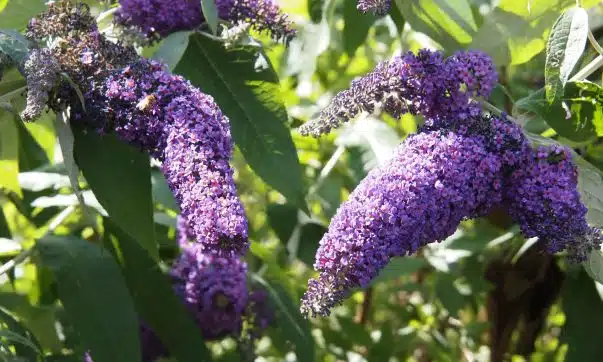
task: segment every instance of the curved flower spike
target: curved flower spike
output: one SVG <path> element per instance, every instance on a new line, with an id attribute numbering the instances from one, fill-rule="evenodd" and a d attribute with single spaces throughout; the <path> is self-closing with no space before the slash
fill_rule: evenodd
<path id="1" fill-rule="evenodd" d="M 308 290 L 302 300 L 302 313 L 315 315 L 328 315 L 331 308 L 346 298 L 353 289 L 366 287 L 392 257 L 412 254 L 424 245 L 442 240 L 452 234 L 463 219 L 483 215 L 502 200 L 505 165 L 497 153 L 490 151 L 485 137 L 457 132 L 438 130 L 421 133 L 408 137 L 398 148 L 389 163 L 371 171 L 352 193 L 347 201 L 340 206 L 320 244 L 316 257 L 315 268 L 320 274 L 318 278 L 310 280 Z"/>
<path id="2" fill-rule="evenodd" d="M 321 111 L 316 119 L 300 127 L 299 132 L 304 135 L 320 136 L 365 112 L 372 113 L 379 108 L 397 118 L 406 113 L 423 116 L 429 119 L 432 125 L 443 126 L 449 123 L 468 119 L 479 115 L 481 107 L 472 97 L 487 97 L 496 83 L 497 75 L 491 60 L 486 54 L 478 51 L 460 52 L 444 60 L 441 52 L 423 49 L 416 55 L 410 52 L 378 65 L 375 70 L 360 79 L 353 81 L 350 88 L 337 94 L 326 108 Z"/>

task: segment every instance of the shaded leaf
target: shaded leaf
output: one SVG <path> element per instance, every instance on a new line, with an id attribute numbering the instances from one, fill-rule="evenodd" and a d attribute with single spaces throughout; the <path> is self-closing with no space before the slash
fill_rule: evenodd
<path id="1" fill-rule="evenodd" d="M 569 348 L 564 360 L 570 362 L 594 361 L 598 359 L 594 356 L 600 356 L 603 352 L 603 346 L 600 342 L 599 333 L 593 333 L 593 329 L 585 327 L 584 317 L 588 314 L 588 325 L 597 326 L 603 324 L 603 302 L 597 292 L 593 282 L 584 272 L 580 272 L 575 275 L 570 274 L 564 285 L 562 292 L 562 299 L 563 311 L 566 316 L 565 321 L 560 338 L 561 343 L 567 343 Z"/>
<path id="2" fill-rule="evenodd" d="M 325 3 L 329 0 L 307 0 L 307 6 L 310 17 L 311 20 L 315 23 L 317 23 L 321 21 L 323 17 L 323 12 Z"/>
<path id="3" fill-rule="evenodd" d="M 426 261 L 423 259 L 415 257 L 393 257 L 390 261 L 377 277 L 373 279 L 372 284 L 381 282 L 385 282 L 398 277 L 406 276 L 418 271 L 418 270 L 427 265 Z"/>
<path id="4" fill-rule="evenodd" d="M 0 52 L 2 52 L 9 56 L 16 65 L 22 65 L 29 52 L 30 42 L 19 32 L 13 29 L 0 29 Z M 6 9 L 0 13 L 0 24 L 4 27 L 8 28 L 13 27 L 19 27 L 7 24 L 8 21 L 3 20 L 7 17 Z M 25 2 L 30 3 L 36 3 L 36 0 L 24 0 L 22 1 L 15 1 L 21 3 Z M 23 22 L 19 26 L 27 23 L 29 19 L 27 18 L 20 20 Z M 42 3 L 42 9 L 45 7 Z M 33 14 L 31 15 L 36 15 L 37 12 Z"/>
<path id="5" fill-rule="evenodd" d="M 553 103 L 557 99 L 563 94 L 563 89 L 572 71 L 580 58 L 587 40 L 589 28 L 588 25 L 588 15 L 585 9 L 580 7 L 575 7 L 565 12 L 558 18 L 553 27 L 547 43 L 547 52 L 545 70 L 545 83 L 546 97 L 549 103 Z"/>
<path id="6" fill-rule="evenodd" d="M 199 330 L 184 305 L 174 293 L 170 280 L 161 270 L 159 265 L 152 259 L 136 240 L 119 228 L 114 221 L 104 218 L 104 224 L 109 234 L 114 235 L 117 241 L 116 245 L 122 258 L 122 271 L 140 316 L 153 330 L 165 345 L 173 356 L 180 361 L 212 361 Z"/>
<path id="7" fill-rule="evenodd" d="M 270 225 L 282 243 L 286 244 L 289 240 L 298 222 L 298 208 L 289 204 L 268 204 L 266 211 Z"/>
<path id="8" fill-rule="evenodd" d="M 151 173 L 151 178 L 152 192 L 154 200 L 159 203 L 166 207 L 175 211 L 180 211 L 179 207 L 167 182 L 164 175 L 158 170 L 153 170 Z"/>
<path id="9" fill-rule="evenodd" d="M 301 227 L 300 237 L 297 252 L 297 258 L 305 263 L 306 265 L 310 266 L 314 265 L 316 252 L 319 246 L 319 243 L 325 233 L 326 233 L 327 229 L 324 225 L 314 222 L 308 222 Z"/>
<path id="10" fill-rule="evenodd" d="M 441 45 L 446 49 L 455 49 L 460 48 L 462 44 L 468 44 L 477 28 L 469 2 L 465 0 L 394 0 L 396 6 L 409 24 L 416 30 L 424 33 Z"/>
<path id="11" fill-rule="evenodd" d="M 342 145 L 348 147 L 361 147 L 364 151 L 362 157 L 366 172 L 378 166 L 386 163 L 393 155 L 394 150 L 400 143 L 399 137 L 394 129 L 387 124 L 369 116 L 368 118 L 344 125 L 340 131 L 338 137 L 335 142 L 338 145 Z"/>
<path id="12" fill-rule="evenodd" d="M 203 91 L 213 96 L 221 108 L 229 118 L 234 139 L 251 168 L 268 184 L 284 195 L 292 203 L 306 210 L 301 168 L 290 133 L 286 126 L 287 114 L 281 99 L 278 78 L 268 60 L 254 48 L 246 47 L 233 50 L 225 50 L 222 44 L 206 38 L 198 34 L 191 35 L 189 46 L 174 71 L 184 76 Z"/>
<path id="13" fill-rule="evenodd" d="M 28 358 L 29 361 L 34 361 L 38 360 L 38 356 L 41 355 L 42 348 L 39 343 L 30 331 L 28 331 L 26 327 L 20 324 L 13 316 L 0 307 L 0 320 L 5 324 L 7 329 L 13 333 L 21 337 L 15 341 L 14 347 L 17 355 Z M 7 337 L 5 336 L 0 336 L 1 337 Z"/>
<path id="14" fill-rule="evenodd" d="M 284 337 L 294 344 L 298 361 L 311 362 L 315 360 L 314 349 L 314 341 L 311 332 L 310 326 L 308 321 L 302 317 L 297 306 L 293 302 L 285 290 L 281 285 L 274 283 L 269 283 L 256 274 L 252 274 L 252 280 L 264 287 L 268 294 L 272 303 L 276 309 L 276 322 Z"/>
<path id="15" fill-rule="evenodd" d="M 564 96 L 550 105 L 545 98 L 545 90 L 541 89 L 527 97 L 519 100 L 515 104 L 514 114 L 522 113 L 520 111 L 529 112 L 537 116 L 553 128 L 559 135 L 574 141 L 585 141 L 603 134 L 603 110 L 602 106 L 603 94 L 603 88 L 591 82 L 585 81 L 581 82 L 571 82 L 567 83 Z"/>
<path id="16" fill-rule="evenodd" d="M 214 35 L 217 34 L 218 22 L 218 12 L 215 0 L 201 0 L 201 7 L 204 18 L 211 30 Z"/>
<path id="17" fill-rule="evenodd" d="M 157 245 L 155 241 L 154 229 L 150 164 L 148 155 L 120 140 L 114 135 L 101 136 L 94 132 L 87 132 L 74 127 L 74 156 L 86 179 L 98 200 L 113 220 L 143 245 L 152 257 L 157 258 L 158 254 Z"/>
<path id="18" fill-rule="evenodd" d="M 158 50 L 153 54 L 152 58 L 167 64 L 170 70 L 174 69 L 182 57 L 188 46 L 191 31 L 181 31 L 172 33 L 162 40 L 161 44 Z"/>
<path id="19" fill-rule="evenodd" d="M 356 51 L 365 41 L 368 35 L 370 29 L 377 19 L 377 17 L 371 14 L 362 14 L 356 7 L 356 1 L 344 1 L 343 18 L 344 18 L 343 41 L 343 46 L 345 51 L 349 57 L 353 57 Z"/>
<path id="20" fill-rule="evenodd" d="M 15 116 L 7 111 L 0 109 L 0 186 L 16 193 L 20 196 L 22 196 L 22 192 L 18 182 L 19 164 L 18 160 L 19 156 L 18 154 L 19 146 L 18 130 L 16 124 Z"/>
<path id="21" fill-rule="evenodd" d="M 116 262 L 109 253 L 96 245 L 75 237 L 58 236 L 49 236 L 39 240 L 36 245 L 36 250 L 42 264 L 52 269 L 56 277 L 58 294 L 65 309 L 86 347 L 90 348 L 93 359 L 97 362 L 129 362 L 141 360 L 138 330 L 138 319 L 130 294 Z"/>

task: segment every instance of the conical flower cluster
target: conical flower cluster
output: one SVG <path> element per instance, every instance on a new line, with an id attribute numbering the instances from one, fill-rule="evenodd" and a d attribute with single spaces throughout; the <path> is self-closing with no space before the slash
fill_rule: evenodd
<path id="1" fill-rule="evenodd" d="M 463 120 L 480 115 L 481 107 L 474 97 L 487 97 L 496 83 L 497 75 L 490 58 L 482 52 L 474 51 L 462 52 L 445 59 L 441 52 L 423 49 L 416 55 L 410 52 L 380 64 L 372 72 L 361 78 L 352 82 L 350 88 L 337 94 L 326 108 L 321 111 L 316 119 L 299 128 L 300 134 L 319 136 L 358 116 L 363 112 L 372 113 L 379 109 L 397 118 L 406 113 L 423 116 L 431 122 L 438 125 L 443 122 L 452 122 L 456 120 Z"/>
<path id="2" fill-rule="evenodd" d="M 201 1 L 179 0 L 119 0 L 121 7 L 116 14 L 116 22 L 122 26 L 135 29 L 150 39 L 158 39 L 177 31 L 198 29 L 205 22 L 205 18 L 202 12 Z M 287 42 L 295 36 L 295 31 L 287 17 L 273 0 L 217 0 L 216 5 L 219 18 L 237 25 L 241 23 L 248 23 L 255 30 L 269 33 L 273 39 Z"/>
<path id="3" fill-rule="evenodd" d="M 425 116 L 425 123 L 418 133 L 410 136 L 398 147 L 393 158 L 385 165 L 371 171 L 339 208 L 320 244 L 314 267 L 319 273 L 318 278 L 310 280 L 301 308 L 305 314 L 326 315 L 354 289 L 366 287 L 392 257 L 412 254 L 424 245 L 442 240 L 452 234 L 463 219 L 484 215 L 494 206 L 505 208 L 519 224 L 526 237 L 539 237 L 550 253 L 568 251 L 570 258 L 582 262 L 593 249 L 598 249 L 603 239 L 601 230 L 588 226 L 585 207 L 577 189 L 577 173 L 569 150 L 558 146 L 533 150 L 518 126 L 505 117 L 483 117 L 478 97 L 487 97 L 496 83 L 496 75 L 491 60 L 480 52 L 460 52 L 445 60 L 438 52 L 422 51 L 416 56 L 410 53 L 380 65 L 368 75 L 352 83 L 350 88 L 338 94 L 316 120 L 302 127 L 300 132 L 316 136 L 327 132 L 363 112 L 374 112 L 378 107 L 396 117 L 404 113 Z"/>

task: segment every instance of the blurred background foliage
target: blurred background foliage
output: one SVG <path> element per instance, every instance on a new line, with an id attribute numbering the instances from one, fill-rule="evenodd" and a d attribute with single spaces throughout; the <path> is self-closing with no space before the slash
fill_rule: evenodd
<path id="1" fill-rule="evenodd" d="M 601 262 L 594 258 L 586 268 L 568 265 L 562 256 L 548 256 L 529 246 L 507 216 L 497 211 L 485 218 L 464 222 L 448 240 L 426 247 L 417 256 L 394 259 L 367 291 L 358 291 L 329 317 L 306 320 L 298 313 L 299 300 L 313 271 L 314 254 L 332 215 L 369 170 L 387 161 L 394 147 L 423 122 L 408 114 L 398 121 L 385 114 L 370 115 L 319 139 L 299 136 L 294 130 L 327 105 L 332 96 L 394 54 L 426 48 L 441 49 L 447 56 L 460 49 L 482 49 L 494 58 L 501 80 L 490 102 L 520 120 L 529 132 L 569 145 L 584 158 L 590 177 L 583 180 L 592 222 L 601 226 L 603 192 L 599 170 L 603 170 L 603 131 L 601 73 L 596 71 L 589 79 L 597 86 L 586 94 L 578 86 L 566 88 L 566 96 L 584 107 L 568 115 L 559 105 L 542 106 L 547 39 L 558 16 L 576 3 L 572 0 L 395 0 L 390 14 L 380 18 L 358 13 L 354 0 L 280 0 L 282 6 L 296 24 L 299 36 L 287 48 L 255 33 L 264 47 L 240 47 L 227 52 L 218 42 L 187 32 L 173 34 L 154 47 L 139 49 L 143 55 L 166 61 L 171 68 L 214 97 L 231 120 L 237 148 L 233 162 L 238 189 L 250 221 L 250 280 L 268 289 L 277 320 L 255 347 L 261 361 L 597 361 L 603 351 L 597 326 L 603 326 L 602 286 L 588 277 L 599 275 Z M 163 323 L 173 338 L 194 342 L 189 325 L 179 324 L 181 312 L 159 277 L 179 251 L 174 239 L 177 207 L 162 175 L 147 157 L 111 138 L 73 132 L 73 152 L 56 141 L 66 129 L 49 113 L 35 123 L 22 123 L 14 113 L 22 109 L 24 80 L 15 69 L 8 69 L 0 84 L 0 249 L 0 263 L 21 262 L 0 275 L 0 358 L 10 361 L 80 361 L 85 349 L 80 339 L 94 332 L 106 349 L 119 349 L 125 342 L 119 338 L 120 319 L 136 310 L 146 317 L 163 314 Z M 41 0 L 0 0 L 0 28 L 21 30 L 45 6 Z M 233 339 L 184 349 L 179 356 L 198 356 L 196 360 L 239 361 Z M 590 28 L 597 39 L 603 38 L 603 6 L 599 1 L 583 0 L 581 5 L 588 9 Z M 577 70 L 592 61 L 599 53 L 589 45 L 578 61 Z M 105 1 L 87 0 L 96 16 L 114 6 Z M 110 36 L 110 16 L 99 21 Z M 77 306 L 78 313 L 65 313 L 66 304 Z M 70 177 L 78 177 L 80 190 L 74 190 Z"/>

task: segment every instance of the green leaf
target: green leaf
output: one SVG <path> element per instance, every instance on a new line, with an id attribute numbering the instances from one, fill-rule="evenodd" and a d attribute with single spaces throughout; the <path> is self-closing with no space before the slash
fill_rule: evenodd
<path id="1" fill-rule="evenodd" d="M 43 148 L 38 144 L 29 131 L 22 122 L 17 122 L 19 142 L 19 168 L 20 172 L 32 170 L 42 166 L 48 164 L 49 160 Z"/>
<path id="2" fill-rule="evenodd" d="M 545 13 L 542 18 L 534 21 L 534 24 L 518 15 L 496 8 L 486 16 L 485 22 L 474 37 L 469 47 L 475 49 L 479 49 L 491 56 L 495 64 L 499 66 L 508 65 L 515 65 L 522 64 L 530 60 L 545 49 L 545 41 L 544 37 L 548 28 L 553 21 L 556 13 Z"/>
<path id="3" fill-rule="evenodd" d="M 85 346 L 90 349 L 93 359 L 97 362 L 129 362 L 141 360 L 138 326 L 138 318 L 129 292 L 118 265 L 107 251 L 96 245 L 75 237 L 57 236 L 49 236 L 39 240 L 36 245 L 36 250 L 42 264 L 50 268 L 55 273 L 58 294 L 64 308 Z"/>
<path id="4" fill-rule="evenodd" d="M 22 192 L 18 182 L 19 166 L 19 146 L 18 129 L 17 129 L 15 116 L 10 112 L 0 109 L 0 186 L 16 193 L 20 196 L 22 196 Z"/>
<path id="5" fill-rule="evenodd" d="M 13 333 L 21 337 L 15 341 L 14 347 L 17 355 L 28 358 L 29 361 L 34 361 L 38 360 L 38 356 L 41 355 L 42 348 L 39 343 L 30 331 L 16 320 L 13 316 L 0 307 L 0 320 L 5 324 L 7 329 Z"/>
<path id="6" fill-rule="evenodd" d="M 424 33 L 441 45 L 446 49 L 459 49 L 461 45 L 470 43 L 472 36 L 477 30 L 477 26 L 474 19 L 469 2 L 466 0 L 451 0 L 447 1 L 439 0 L 395 0 L 395 4 L 408 23 L 416 30 Z"/>
<path id="7" fill-rule="evenodd" d="M 0 0 L 0 24 L 6 28 L 15 28 L 20 29 L 25 27 L 30 19 L 46 9 L 45 2 L 44 0 Z"/>
<path id="8" fill-rule="evenodd" d="M 154 233 L 154 229 L 150 166 L 149 157 L 134 147 L 127 144 L 113 135 L 101 136 L 94 132 L 87 132 L 74 127 L 74 156 L 86 179 L 98 200 L 113 220 L 143 246 L 153 258 L 158 258 L 158 252 Z"/>
<path id="9" fill-rule="evenodd" d="M 347 124 L 341 128 L 339 135 L 335 142 L 338 145 L 349 147 L 360 147 L 364 152 L 362 155 L 365 171 L 369 171 L 375 167 L 385 164 L 393 155 L 394 150 L 400 143 L 399 137 L 395 130 L 387 124 L 372 117 L 368 117 L 361 122 L 356 122 Z"/>
<path id="10" fill-rule="evenodd" d="M 9 56 L 14 63 L 18 64 L 22 64 L 29 52 L 30 42 L 20 33 L 12 29 L 0 29 L 0 52 L 2 52 Z M 4 27 L 11 27 L 3 21 L 4 16 L 4 12 L 0 12 L 0 23 Z M 25 0 L 34 4 L 35 1 L 29 0 Z"/>
<path id="11" fill-rule="evenodd" d="M 204 19 L 205 19 L 214 35 L 217 34 L 218 26 L 218 10 L 216 5 L 215 0 L 201 0 L 201 6 Z"/>
<path id="12" fill-rule="evenodd" d="M 323 16 L 323 12 L 325 3 L 328 0 L 307 0 L 307 6 L 310 17 L 310 18 L 314 23 L 318 23 L 322 20 Z"/>
<path id="13" fill-rule="evenodd" d="M 163 39 L 159 48 L 153 55 L 151 58 L 167 64 L 170 70 L 174 69 L 182 57 L 188 45 L 191 31 L 182 31 L 178 32 L 172 33 Z"/>
<path id="14" fill-rule="evenodd" d="M 369 14 L 364 14 L 357 10 L 355 1 L 344 1 L 343 17 L 345 23 L 343 31 L 343 46 L 345 51 L 349 57 L 353 57 L 356 51 L 365 41 L 368 35 L 370 29 L 377 19 L 376 16 Z"/>
<path id="15" fill-rule="evenodd" d="M 600 283 L 603 283 L 603 253 L 599 250 L 593 250 L 589 255 L 587 260 L 583 264 L 584 268 L 589 276 L 594 280 Z"/>
<path id="16" fill-rule="evenodd" d="M 403 15 L 399 9 L 398 10 L 398 6 L 396 2 L 394 2 L 393 7 L 389 14 L 396 25 L 398 32 L 398 34 L 402 34 L 403 31 L 406 23 L 406 21 Z"/>
<path id="17" fill-rule="evenodd" d="M 314 265 L 316 252 L 319 246 L 320 241 L 327 230 L 325 226 L 319 223 L 313 222 L 308 222 L 302 226 L 297 251 L 297 257 L 308 266 Z"/>
<path id="18" fill-rule="evenodd" d="M 161 270 L 159 265 L 149 256 L 136 240 L 122 230 L 111 220 L 104 218 L 104 225 L 108 233 L 116 237 L 118 250 L 122 259 L 122 270 L 140 316 L 153 330 L 173 356 L 179 361 L 211 361 L 211 358 L 197 326 L 188 312 L 184 305 L 174 293 L 170 280 Z"/>
<path id="19" fill-rule="evenodd" d="M 603 324 L 603 303 L 595 288 L 593 281 L 584 273 L 581 272 L 576 275 L 569 274 L 562 291 L 562 299 L 563 311 L 566 317 L 560 338 L 561 343 L 567 343 L 569 348 L 564 360 L 570 362 L 592 361 L 596 360 L 596 356 L 603 354 L 603 344 L 600 343 L 600 339 L 598 333 L 593 333 L 593 329 L 585 326 L 585 322 L 589 326 L 599 326 Z"/>
<path id="20" fill-rule="evenodd" d="M 427 265 L 426 261 L 423 259 L 415 257 L 396 257 L 391 259 L 384 269 L 381 271 L 377 277 L 373 279 L 372 284 L 388 281 L 395 278 L 402 276 L 406 276 L 413 273 L 417 271 L 421 268 Z"/>
<path id="21" fill-rule="evenodd" d="M 585 81 L 581 82 L 570 82 L 566 84 L 565 95 L 550 105 L 545 97 L 544 88 L 516 102 L 514 108 L 514 114 L 519 114 L 521 110 L 532 113 L 547 123 L 561 136 L 577 142 L 589 140 L 597 136 L 603 135 L 603 115 L 602 110 L 603 88 L 591 82 Z"/>
<path id="22" fill-rule="evenodd" d="M 546 97 L 549 103 L 552 103 L 556 100 L 563 94 L 563 90 L 571 72 L 574 68 L 580 58 L 585 46 L 589 31 L 588 22 L 588 15 L 585 9 L 580 7 L 575 7 L 563 13 L 557 20 L 553 26 L 552 31 L 547 43 L 547 53 L 545 71 L 545 83 Z"/>
<path id="23" fill-rule="evenodd" d="M 282 243 L 286 244 L 289 240 L 298 222 L 298 208 L 288 204 L 268 204 L 266 211 L 270 225 Z"/>
<path id="24" fill-rule="evenodd" d="M 222 44 L 206 38 L 198 34 L 191 35 L 189 46 L 174 72 L 184 76 L 206 93 L 211 94 L 230 120 L 233 137 L 252 169 L 268 184 L 284 195 L 290 202 L 307 211 L 304 199 L 304 187 L 302 177 L 302 171 L 290 133 L 286 126 L 287 114 L 281 98 L 278 78 L 267 59 L 255 49 L 247 47 L 234 50 L 225 50 Z"/>
<path id="25" fill-rule="evenodd" d="M 475 35 L 469 47 L 482 50 L 489 54 L 498 66 L 509 65 L 517 65 L 525 63 L 544 50 L 546 46 L 546 38 L 555 20 L 563 10 L 575 5 L 575 0 L 533 0 L 528 8 L 526 0 L 501 0 L 494 10 L 486 14 L 484 23 Z M 581 5 L 587 8 L 595 4 L 597 0 L 584 0 Z"/>
<path id="26" fill-rule="evenodd" d="M 176 211 L 180 211 L 179 207 L 167 182 L 164 175 L 158 170 L 153 170 L 151 174 L 152 194 L 155 201 L 170 209 Z"/>
<path id="27" fill-rule="evenodd" d="M 274 283 L 269 283 L 256 274 L 252 274 L 252 279 L 263 287 L 267 291 L 271 301 L 276 309 L 276 322 L 284 337 L 294 344 L 298 361 L 311 362 L 315 360 L 314 343 L 309 323 L 300 313 L 298 308 L 293 302 L 285 290 L 281 285 Z"/>

